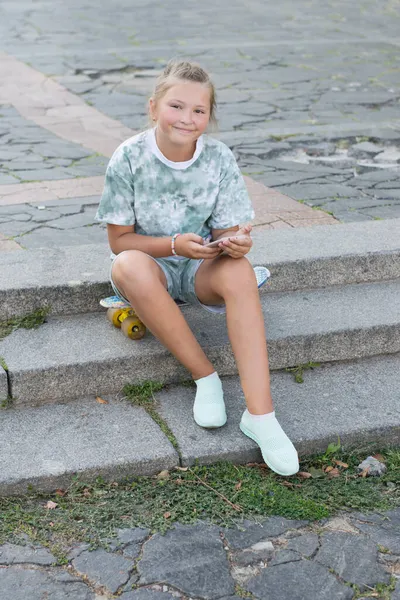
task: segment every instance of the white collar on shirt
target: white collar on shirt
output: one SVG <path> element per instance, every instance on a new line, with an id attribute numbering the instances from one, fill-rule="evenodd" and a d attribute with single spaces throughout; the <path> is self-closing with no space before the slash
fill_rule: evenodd
<path id="1" fill-rule="evenodd" d="M 164 156 L 158 147 L 156 140 L 155 133 L 155 128 L 148 130 L 146 140 L 149 148 L 154 155 L 162 162 L 167 166 L 173 169 L 179 170 L 183 170 L 188 168 L 196 161 L 200 154 L 202 150 L 204 145 L 203 136 L 201 136 L 197 139 L 195 152 L 193 156 L 190 160 L 181 162 L 175 162 L 168 159 Z"/>

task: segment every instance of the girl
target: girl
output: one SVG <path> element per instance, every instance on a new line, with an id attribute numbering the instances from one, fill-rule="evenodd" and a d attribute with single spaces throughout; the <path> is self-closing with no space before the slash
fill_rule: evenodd
<path id="1" fill-rule="evenodd" d="M 197 341 L 174 300 L 178 299 L 198 304 L 211 312 L 226 312 L 227 327 L 247 406 L 240 423 L 240 429 L 260 446 L 263 458 L 270 468 L 284 476 L 296 473 L 299 469 L 297 452 L 276 419 L 271 398 L 268 360 L 263 317 L 255 275 L 246 255 L 252 246 L 251 226 L 238 226 L 254 217 L 250 200 L 233 154 L 225 144 L 204 134 L 209 124 L 215 122 L 216 101 L 214 87 L 207 73 L 198 65 L 188 62 L 171 61 L 159 78 L 149 104 L 149 113 L 155 127 L 129 139 L 116 150 L 107 168 L 104 190 L 96 219 L 106 223 L 110 247 L 116 256 L 112 265 L 111 282 L 116 293 L 131 304 L 142 321 L 191 373 L 197 388 L 193 407 L 194 419 L 199 426 L 210 428 L 222 427 L 226 421 L 222 384 L 218 375 Z M 205 245 L 210 238 L 214 241 L 227 237 L 213 248 Z"/>

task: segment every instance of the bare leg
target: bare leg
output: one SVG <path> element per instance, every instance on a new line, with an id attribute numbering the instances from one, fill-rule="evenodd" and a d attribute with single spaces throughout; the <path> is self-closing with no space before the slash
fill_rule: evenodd
<path id="1" fill-rule="evenodd" d="M 240 378 L 249 413 L 261 415 L 273 411 L 273 404 L 271 396 L 268 357 L 263 316 L 255 277 L 252 266 L 246 258 L 238 259 L 223 256 L 209 261 L 204 261 L 199 268 L 196 278 L 196 294 L 202 303 L 214 305 L 225 302 L 228 333 L 237 364 Z"/>
<path id="2" fill-rule="evenodd" d="M 142 321 L 160 341 L 191 373 L 194 379 L 199 379 L 209 375 L 215 371 L 213 366 L 204 353 L 185 320 L 179 308 L 167 292 L 165 276 L 161 269 L 154 260 L 142 252 L 131 250 L 123 253 L 115 260 L 112 272 L 113 281 L 122 294 L 128 299 Z"/>

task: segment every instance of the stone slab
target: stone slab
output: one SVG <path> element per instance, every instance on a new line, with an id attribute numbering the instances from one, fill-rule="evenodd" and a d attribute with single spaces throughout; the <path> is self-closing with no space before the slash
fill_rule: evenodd
<path id="1" fill-rule="evenodd" d="M 263 232 L 253 231 L 254 244 L 249 257 L 253 264 L 264 264 L 271 270 L 272 276 L 268 287 L 269 291 L 281 291 L 367 281 L 375 281 L 381 279 L 393 279 L 400 276 L 400 219 L 343 224 L 335 227 L 323 226 L 301 229 Z"/>
<path id="2" fill-rule="evenodd" d="M 21 247 L 18 243 L 11 239 L 7 238 L 4 234 L 0 233 L 0 252 L 9 252 L 15 250 L 19 250 L 23 249 Z"/>
<path id="3" fill-rule="evenodd" d="M 59 487 L 66 488 L 75 474 L 83 474 L 86 481 L 101 476 L 109 480 L 120 479 L 126 476 L 149 475 L 179 464 L 177 453 L 159 428 L 142 408 L 132 406 L 126 402 L 106 397 L 107 404 L 98 403 L 94 398 L 79 399 L 79 402 L 55 405 L 21 411 L 13 409 L 3 411 L 0 426 L 0 437 L 2 444 L 0 454 L 0 494 L 5 495 L 25 493 L 28 485 L 44 491 L 51 491 Z"/>
<path id="4" fill-rule="evenodd" d="M 389 584 L 390 576 L 378 563 L 378 554 L 376 544 L 366 536 L 357 535 L 341 532 L 326 532 L 321 537 L 321 546 L 315 558 L 316 561 L 331 569 L 344 580 L 357 585 L 362 589 L 369 589 L 380 583 Z"/>
<path id="5" fill-rule="evenodd" d="M 380 515 L 354 515 L 352 522 L 355 527 L 373 539 L 378 544 L 388 549 L 393 554 L 400 555 L 400 509 L 394 509 L 393 511 L 389 511 Z"/>
<path id="6" fill-rule="evenodd" d="M 353 590 L 341 583 L 326 569 L 317 563 L 302 560 L 278 565 L 262 570 L 260 576 L 252 577 L 245 585 L 245 589 L 261 600 L 288 600 L 293 597 L 293 590 L 296 590 L 296 600 L 350 600 L 353 596 Z"/>
<path id="7" fill-rule="evenodd" d="M 271 270 L 272 276 L 268 286 L 263 287 L 260 292 L 293 290 L 389 279 L 400 277 L 400 219 L 391 221 L 376 221 L 346 224 L 334 227 L 328 226 L 286 230 L 266 231 L 253 231 L 254 246 L 248 257 L 254 265 L 265 265 Z M 104 243 L 62 248 L 42 249 L 2 254 L 2 268 L 0 272 L 0 313 L 6 317 L 25 314 L 39 307 L 51 306 L 53 314 L 70 314 L 98 310 L 98 299 L 111 292 L 108 281 L 110 265 L 108 244 Z"/>
<path id="8" fill-rule="evenodd" d="M 31 546 L 21 546 L 9 543 L 0 546 L 0 565 L 28 564 L 44 566 L 50 566 L 56 563 L 57 561 L 56 557 L 51 554 L 46 548 L 40 547 L 36 548 Z"/>
<path id="9" fill-rule="evenodd" d="M 190 597 L 201 598 L 208 600 L 220 598 L 234 593 L 235 583 L 230 574 L 227 556 L 217 527 L 206 524 L 200 523 L 196 526 L 178 525 L 163 535 L 157 534 L 144 545 L 142 557 L 137 566 L 140 577 L 139 584 L 163 583 L 171 585 Z"/>
<path id="10" fill-rule="evenodd" d="M 49 307 L 53 314 L 73 314 L 101 310 L 98 300 L 113 293 L 108 278 L 111 263 L 109 246 L 105 243 L 101 244 L 54 248 L 50 250 L 41 249 L 20 253 L 12 259 L 7 255 L 2 255 L 2 267 L 0 275 L 0 314 L 5 318 L 22 315 L 40 308 Z"/>
<path id="11" fill-rule="evenodd" d="M 95 586 L 105 587 L 108 592 L 115 594 L 120 587 L 129 580 L 130 572 L 133 568 L 133 561 L 127 559 L 117 554 L 109 553 L 100 548 L 93 551 L 85 551 L 72 561 L 72 565 L 78 574 L 85 577 Z"/>
<path id="12" fill-rule="evenodd" d="M 81 581 L 77 578 L 73 578 L 60 569 L 54 570 L 50 572 L 42 571 L 35 569 L 22 569 L 17 566 L 4 569 L 0 569 L 0 587 L 2 595 L 4 599 L 22 600 L 27 600 L 27 592 L 29 589 L 29 600 L 42 600 L 45 598 L 51 598 L 54 600 L 96 600 L 96 596 L 85 583 Z"/>
<path id="13" fill-rule="evenodd" d="M 272 372 L 271 385 L 277 416 L 282 426 L 293 441 L 301 455 L 321 452 L 339 436 L 343 447 L 350 447 L 373 443 L 381 447 L 391 443 L 395 445 L 400 443 L 400 430 L 398 372 L 400 365 L 400 355 L 365 359 L 348 363 L 327 364 L 313 370 L 305 372 L 303 385 L 296 383 L 292 374 L 284 372 Z M 223 381 L 228 418 L 227 424 L 219 430 L 206 430 L 196 425 L 193 419 L 192 410 L 195 392 L 193 388 L 172 386 L 156 394 L 160 414 L 165 420 L 177 439 L 184 465 L 193 465 L 197 460 L 202 464 L 208 464 L 224 460 L 240 463 L 261 462 L 261 455 L 256 444 L 240 432 L 239 425 L 245 402 L 238 377 L 226 377 Z M 374 403 L 379 396 L 379 404 Z"/>
<path id="14" fill-rule="evenodd" d="M 104 175 L 99 176 L 86 177 L 27 183 L 20 183 L 12 185 L 0 185 L 0 206 L 5 206 L 22 204 L 39 201 L 43 203 L 83 196 L 89 196 L 98 195 L 102 193 L 104 182 Z"/>
<path id="15" fill-rule="evenodd" d="M 18 329 L 0 342 L 0 353 L 8 365 L 15 404 L 39 403 L 92 394 L 119 392 L 125 383 L 139 383 L 145 380 L 155 380 L 165 383 L 178 382 L 189 377 L 186 370 L 149 332 L 139 343 L 129 339 L 107 321 L 104 314 L 93 314 L 59 317 L 48 317 L 48 321 L 35 330 Z M 317 290 L 263 295 L 261 299 L 266 325 L 271 369 L 276 369 L 318 361 L 346 360 L 373 355 L 400 352 L 400 281 L 365 284 Z M 228 338 L 225 317 L 191 306 L 183 306 L 182 311 L 192 330 L 221 375 L 237 374 L 237 370 Z"/>

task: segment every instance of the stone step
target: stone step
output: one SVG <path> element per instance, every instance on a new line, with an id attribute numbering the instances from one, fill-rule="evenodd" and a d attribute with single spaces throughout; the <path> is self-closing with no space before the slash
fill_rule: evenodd
<path id="1" fill-rule="evenodd" d="M 238 426 L 244 406 L 244 399 L 237 376 L 223 379 L 228 416 L 227 425 L 217 430 L 205 430 L 195 424 L 192 417 L 194 388 L 185 386 L 169 386 L 155 394 L 157 410 L 174 434 L 179 447 L 179 455 L 161 431 L 143 409 L 132 405 L 122 398 L 103 396 L 109 404 L 99 404 L 93 397 L 63 404 L 49 405 L 22 410 L 10 409 L 3 412 L 0 422 L 0 495 L 24 493 L 29 484 L 45 492 L 66 487 L 76 473 L 86 481 L 101 476 L 109 480 L 117 480 L 126 476 L 147 475 L 179 465 L 208 464 L 223 460 L 239 463 L 261 462 L 261 455 L 255 443 L 240 432 Z M 302 456 L 325 451 L 329 443 L 336 442 L 339 436 L 343 448 L 362 447 L 368 453 L 373 445 L 383 448 L 389 444 L 400 444 L 400 425 L 398 373 L 400 366 L 400 355 L 364 359 L 347 363 L 326 364 L 305 373 L 303 384 L 296 384 L 292 374 L 285 372 L 272 372 L 271 383 L 278 418 Z"/>
<path id="2" fill-rule="evenodd" d="M 0 342 L 0 353 L 8 369 L 15 405 L 37 404 L 93 394 L 113 393 L 121 390 L 124 384 L 153 380 L 164 383 L 175 382 L 188 378 L 188 373 L 149 332 L 143 340 L 135 342 L 127 338 L 107 321 L 103 313 L 48 318 L 48 322 L 34 330 L 19 329 Z M 262 303 L 267 329 L 271 369 L 277 369 L 317 361 L 347 360 L 367 356 L 400 352 L 400 280 L 389 282 L 351 285 L 324 289 L 262 295 Z M 238 373 L 227 336 L 225 318 L 194 306 L 184 306 L 182 310 L 193 331 L 222 376 Z M 242 326 L 246 328 L 246 318 L 244 314 Z"/>
<path id="3" fill-rule="evenodd" d="M 400 276 L 400 219 L 355 223 L 284 230 L 254 230 L 254 247 L 249 256 L 253 264 L 266 266 L 273 272 L 270 284 L 262 289 L 262 293 L 270 291 L 285 291 L 373 281 L 391 280 Z M 44 306 L 50 306 L 54 315 L 83 313 L 101 310 L 98 304 L 99 299 L 110 294 L 111 290 L 108 280 L 110 267 L 108 244 L 92 245 L 3 253 L 0 274 L 0 320 L 29 313 Z"/>

